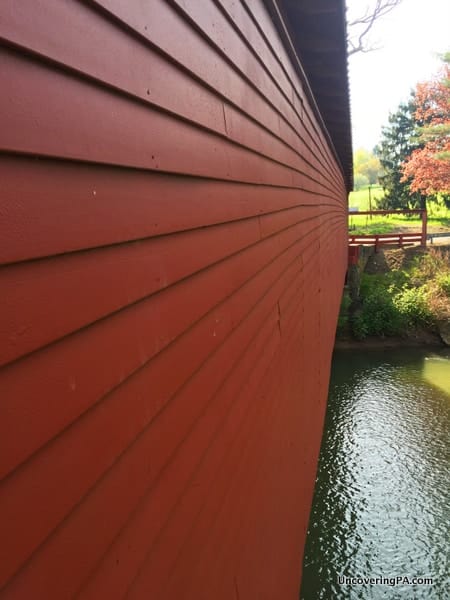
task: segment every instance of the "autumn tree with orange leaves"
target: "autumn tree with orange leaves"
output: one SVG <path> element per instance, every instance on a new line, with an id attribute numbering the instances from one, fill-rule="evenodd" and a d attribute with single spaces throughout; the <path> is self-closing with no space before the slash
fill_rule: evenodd
<path id="1" fill-rule="evenodd" d="M 415 121 L 424 124 L 419 129 L 418 141 L 421 147 L 413 151 L 401 167 L 403 175 L 402 182 L 410 181 L 410 192 L 418 192 L 428 196 L 443 195 L 446 204 L 450 204 L 450 52 L 444 56 L 444 65 L 439 77 L 430 81 L 418 84 L 415 95 Z"/>

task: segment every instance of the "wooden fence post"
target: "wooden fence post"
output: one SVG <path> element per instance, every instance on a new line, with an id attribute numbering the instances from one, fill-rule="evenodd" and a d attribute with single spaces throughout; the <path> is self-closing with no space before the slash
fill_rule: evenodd
<path id="1" fill-rule="evenodd" d="M 422 230 L 421 245 L 422 247 L 426 247 L 427 237 L 427 213 L 426 209 L 424 210 L 423 210 L 421 215 L 422 217 Z"/>

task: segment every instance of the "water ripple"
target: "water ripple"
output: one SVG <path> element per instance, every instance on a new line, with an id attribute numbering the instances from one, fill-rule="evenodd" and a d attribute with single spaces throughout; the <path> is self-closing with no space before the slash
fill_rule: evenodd
<path id="1" fill-rule="evenodd" d="M 450 487 L 449 464 L 450 398 L 446 390 L 450 388 L 450 353 L 432 354 L 402 351 L 353 355 L 347 351 L 334 357 L 330 394 L 310 528 L 306 547 L 301 598 L 305 600 L 338 599 L 431 598 L 437 600 L 447 598 L 449 504 L 448 491 Z M 337 583 L 340 575 L 351 577 L 434 577 L 433 586 L 367 585 L 348 586 Z"/>

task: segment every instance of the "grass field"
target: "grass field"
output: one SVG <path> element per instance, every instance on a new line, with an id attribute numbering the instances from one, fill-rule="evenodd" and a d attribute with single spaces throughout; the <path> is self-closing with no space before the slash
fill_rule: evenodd
<path id="1" fill-rule="evenodd" d="M 388 233 L 406 229 L 421 230 L 421 222 L 420 218 L 403 215 L 369 216 L 362 215 L 358 217 L 357 213 L 349 217 L 349 230 L 353 233 L 361 235 L 367 234 L 384 233 Z M 446 229 L 450 230 L 450 210 L 434 202 L 428 203 L 428 230 L 432 232 Z M 367 187 L 357 191 L 351 192 L 349 196 L 349 208 L 356 208 L 360 211 L 365 211 L 370 209 L 369 194 L 369 189 Z M 370 191 L 372 210 L 377 210 L 376 200 L 382 198 L 384 194 L 381 186 L 372 186 Z"/>
<path id="2" fill-rule="evenodd" d="M 357 208 L 361 211 L 369 210 L 369 189 L 370 188 L 366 187 L 360 190 L 351 192 L 349 196 L 349 207 L 353 207 Z M 384 195 L 382 187 L 373 185 L 371 187 L 370 193 L 372 200 L 372 210 L 376 209 L 376 198 L 381 199 Z"/>

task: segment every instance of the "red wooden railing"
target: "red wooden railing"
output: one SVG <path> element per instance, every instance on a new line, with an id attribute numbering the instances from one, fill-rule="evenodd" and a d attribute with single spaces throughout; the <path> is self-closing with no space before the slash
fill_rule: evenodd
<path id="1" fill-rule="evenodd" d="M 420 242 L 422 246 L 426 246 L 427 232 L 427 214 L 426 210 L 416 209 L 406 209 L 402 210 L 381 210 L 354 212 L 349 212 L 349 216 L 371 215 L 406 214 L 418 214 L 421 216 L 422 226 L 420 232 L 408 232 L 383 234 L 349 235 L 349 246 L 367 245 L 374 246 L 377 250 L 380 245 L 385 244 L 398 245 L 402 246 L 406 243 L 411 243 Z"/>
<path id="2" fill-rule="evenodd" d="M 373 245 L 377 247 L 383 244 L 399 245 L 402 246 L 406 243 L 422 242 L 422 233 L 394 233 L 390 234 L 358 235 L 349 235 L 349 245 Z"/>

